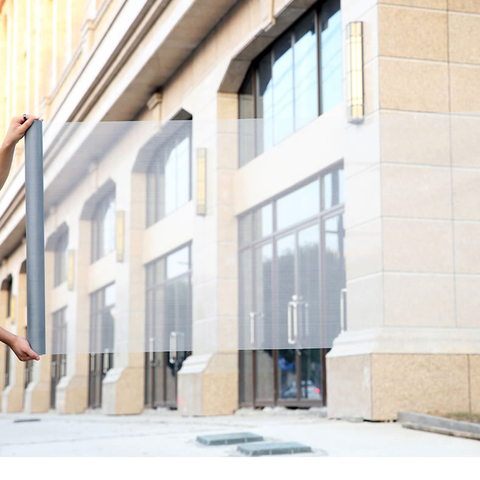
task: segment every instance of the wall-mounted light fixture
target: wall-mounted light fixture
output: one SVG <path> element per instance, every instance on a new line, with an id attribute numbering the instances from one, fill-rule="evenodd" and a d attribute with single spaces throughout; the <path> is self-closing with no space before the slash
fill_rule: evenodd
<path id="1" fill-rule="evenodd" d="M 75 261 L 75 251 L 73 250 L 69 250 L 68 255 L 68 289 L 69 291 L 73 291 L 74 287 Z"/>
<path id="2" fill-rule="evenodd" d="M 206 215 L 206 148 L 198 148 L 197 151 L 197 215 Z"/>
<path id="3" fill-rule="evenodd" d="M 350 123 L 361 123 L 364 119 L 364 83 L 363 60 L 363 22 L 350 22 L 347 27 L 347 40 L 348 44 L 347 51 L 347 97 L 348 115 Z"/>
<path id="4" fill-rule="evenodd" d="M 124 244 L 125 222 L 125 211 L 117 211 L 116 228 L 116 240 L 117 262 L 124 262 Z"/>

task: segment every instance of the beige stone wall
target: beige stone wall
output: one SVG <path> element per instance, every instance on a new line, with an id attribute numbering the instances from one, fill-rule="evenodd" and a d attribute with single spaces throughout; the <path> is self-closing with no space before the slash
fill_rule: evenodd
<path id="1" fill-rule="evenodd" d="M 473 38 L 478 32 L 478 8 L 471 2 L 450 2 L 431 0 L 351 2 L 344 0 L 344 21 L 360 20 L 365 22 L 365 73 L 366 117 L 363 125 L 348 127 L 345 163 L 347 175 L 347 245 L 348 331 L 337 339 L 327 361 L 329 390 L 329 416 L 354 416 L 377 420 L 394 419 L 400 409 L 421 412 L 476 411 L 475 368 L 479 345 L 476 333 L 479 323 L 476 289 L 480 267 L 476 252 L 479 195 L 474 186 L 477 165 L 478 83 L 474 80 L 479 57 Z M 365 391 L 366 377 L 370 377 L 369 395 Z"/>

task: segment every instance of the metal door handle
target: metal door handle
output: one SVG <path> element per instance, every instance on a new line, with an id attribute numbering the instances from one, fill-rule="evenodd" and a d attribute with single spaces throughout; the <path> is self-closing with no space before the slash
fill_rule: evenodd
<path id="1" fill-rule="evenodd" d="M 177 358 L 177 333 L 175 332 L 171 332 L 170 335 L 169 356 L 169 362 L 170 364 L 174 364 L 176 362 Z"/>
<path id="2" fill-rule="evenodd" d="M 249 317 L 250 315 L 250 339 L 251 345 L 254 345 L 255 343 L 255 319 L 256 313 L 254 312 L 250 312 Z"/>
<path id="3" fill-rule="evenodd" d="M 340 291 L 340 315 L 341 327 L 341 331 L 345 331 L 346 329 L 346 324 L 345 305 L 347 290 L 348 289 L 344 288 Z"/>
<path id="4" fill-rule="evenodd" d="M 288 343 L 292 345 L 296 343 L 298 332 L 298 317 L 297 313 L 298 302 L 294 301 L 290 301 L 288 305 L 287 327 L 288 331 Z M 292 309 L 293 311 L 293 320 L 292 317 Z"/>

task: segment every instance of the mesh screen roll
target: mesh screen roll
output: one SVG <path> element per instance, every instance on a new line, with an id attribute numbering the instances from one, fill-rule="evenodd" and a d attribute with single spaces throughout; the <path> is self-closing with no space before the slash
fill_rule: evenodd
<path id="1" fill-rule="evenodd" d="M 27 256 L 26 260 L 27 268 L 27 337 L 34 351 L 41 355 L 46 354 L 45 335 L 45 277 L 44 232 L 43 146 L 42 131 L 42 121 L 35 121 L 27 131 L 25 138 L 25 172 Z"/>

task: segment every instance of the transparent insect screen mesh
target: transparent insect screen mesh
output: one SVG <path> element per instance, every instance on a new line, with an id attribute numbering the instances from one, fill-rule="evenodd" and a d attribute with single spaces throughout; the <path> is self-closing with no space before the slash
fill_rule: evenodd
<path id="1" fill-rule="evenodd" d="M 161 122 L 128 122 L 49 124 L 44 125 L 47 348 L 50 353 L 168 352 L 175 358 L 189 352 L 289 349 L 329 349 L 341 332 L 387 325 L 393 328 L 459 325 L 478 327 L 470 292 L 480 268 L 471 258 L 477 238 L 478 208 L 477 169 L 479 118 L 471 115 L 383 114 L 381 120 L 368 118 L 362 126 L 345 127 L 343 110 L 339 108 L 330 113 L 321 135 L 312 134 L 324 117 L 302 127 L 293 138 L 287 134 L 295 124 L 295 119 L 230 120 L 192 119 Z M 371 132 L 356 143 L 358 128 Z"/>

